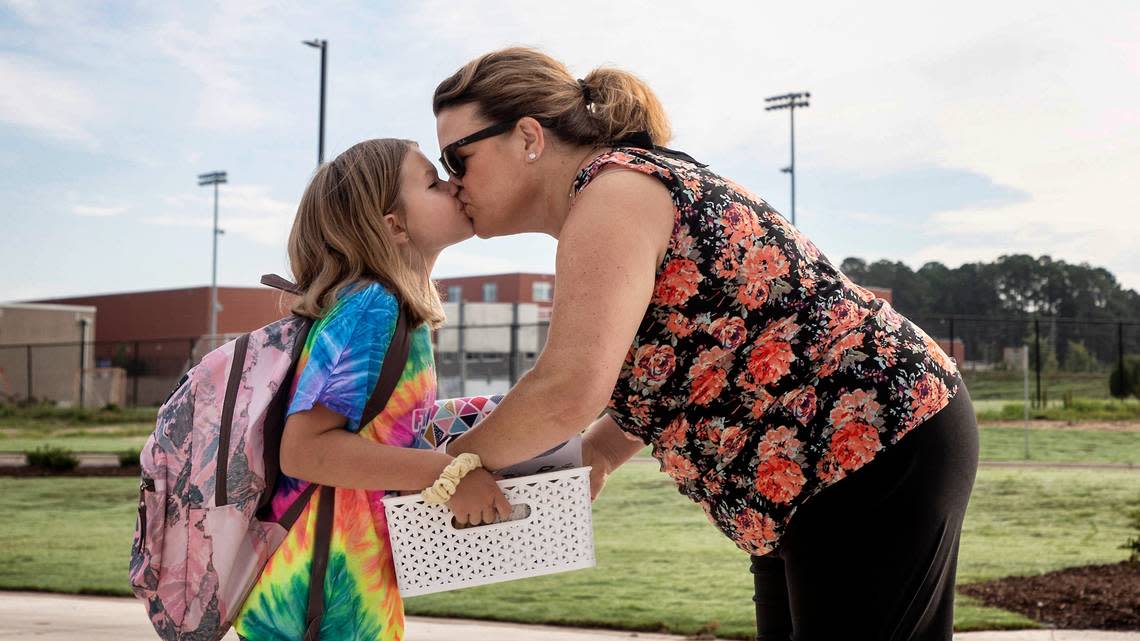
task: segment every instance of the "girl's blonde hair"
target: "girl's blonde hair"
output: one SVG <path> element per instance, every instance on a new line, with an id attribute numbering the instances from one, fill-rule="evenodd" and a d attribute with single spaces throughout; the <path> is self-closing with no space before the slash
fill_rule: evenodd
<path id="1" fill-rule="evenodd" d="M 294 313 L 311 318 L 320 318 L 331 309 L 344 288 L 358 286 L 369 280 L 378 281 L 392 292 L 404 307 L 410 328 L 427 322 L 433 329 L 443 324 L 444 316 L 439 293 L 430 279 L 423 256 L 409 243 L 396 244 L 391 236 L 384 215 L 398 209 L 401 166 L 415 142 L 401 139 L 377 139 L 361 142 L 319 167 L 302 196 L 288 242 L 289 259 L 296 284 L 303 292 L 291 308 Z"/>
<path id="2" fill-rule="evenodd" d="M 588 74 L 580 84 L 562 63 L 535 49 L 514 47 L 488 53 L 470 62 L 439 84 L 433 98 L 433 111 L 437 115 L 446 108 L 469 103 L 477 104 L 481 116 L 495 123 L 530 116 L 548 123 L 559 139 L 578 145 L 601 145 L 616 141 L 637 132 L 647 131 L 654 144 L 665 145 L 673 136 L 661 102 L 647 85 L 632 73 L 612 68 L 598 68 Z"/>

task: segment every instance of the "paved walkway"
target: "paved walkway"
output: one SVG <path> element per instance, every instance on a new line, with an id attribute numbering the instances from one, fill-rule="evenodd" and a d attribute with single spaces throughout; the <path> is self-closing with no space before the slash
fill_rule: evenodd
<path id="1" fill-rule="evenodd" d="M 152 641 L 157 638 L 145 616 L 140 602 L 127 598 L 89 597 L 19 592 L 0 592 L 0 641 L 19 640 L 56 641 Z M 685 637 L 640 633 L 551 627 L 463 620 L 410 617 L 407 623 L 407 641 L 632 641 L 680 641 Z M 1140 641 L 1140 631 L 1126 632 L 1026 630 L 1022 631 L 965 633 L 955 635 L 955 641 Z M 224 641 L 237 641 L 237 637 L 231 632 Z"/>

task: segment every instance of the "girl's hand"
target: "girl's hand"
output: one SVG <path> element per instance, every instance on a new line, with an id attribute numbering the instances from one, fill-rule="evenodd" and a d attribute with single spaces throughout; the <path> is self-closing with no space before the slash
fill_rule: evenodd
<path id="1" fill-rule="evenodd" d="M 497 485 L 495 477 L 484 468 L 478 468 L 466 474 L 459 483 L 455 493 L 447 504 L 459 525 L 476 525 L 493 523 L 497 518 L 508 519 L 512 509 L 510 503 Z"/>

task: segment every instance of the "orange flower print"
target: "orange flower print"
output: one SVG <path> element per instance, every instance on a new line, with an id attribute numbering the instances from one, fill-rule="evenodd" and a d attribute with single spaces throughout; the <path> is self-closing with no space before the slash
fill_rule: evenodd
<path id="1" fill-rule="evenodd" d="M 737 288 L 736 301 L 749 310 L 754 310 L 760 308 L 767 302 L 770 292 L 770 288 L 767 282 L 757 280 L 748 280 Z"/>
<path id="2" fill-rule="evenodd" d="M 739 425 L 733 425 L 725 428 L 721 431 L 717 452 L 718 459 L 723 462 L 727 462 L 736 458 L 746 443 L 748 433 L 744 428 Z"/>
<path id="3" fill-rule="evenodd" d="M 875 392 L 867 390 L 857 390 L 850 392 L 844 393 L 836 402 L 829 416 L 831 423 L 836 427 L 840 427 L 854 421 L 870 424 L 876 424 L 881 406 L 877 401 Z"/>
<path id="4" fill-rule="evenodd" d="M 847 335 L 834 344 L 829 351 L 825 361 L 819 371 L 819 378 L 826 378 L 830 376 L 838 370 L 849 351 L 862 345 L 865 337 L 864 333 L 860 332 L 856 332 Z"/>
<path id="5" fill-rule="evenodd" d="M 728 353 L 718 347 L 703 353 L 689 370 L 689 374 L 691 378 L 689 403 L 699 405 L 706 405 L 717 398 L 728 382 L 726 370 L 719 366 L 720 360 L 708 354 L 715 352 Z"/>
<path id="6" fill-rule="evenodd" d="M 713 264 L 714 271 L 717 276 L 727 281 L 736 281 L 740 265 L 739 260 L 739 247 L 732 245 L 725 245 L 721 251 L 717 254 Z"/>
<path id="7" fill-rule="evenodd" d="M 885 304 L 876 315 L 879 323 L 888 333 L 896 333 L 903 326 L 904 318 L 895 310 L 889 305 Z"/>
<path id="8" fill-rule="evenodd" d="M 744 281 L 737 293 L 737 300 L 748 309 L 757 309 L 767 301 L 770 290 L 771 281 L 789 274 L 789 261 L 779 248 L 773 245 L 763 244 L 751 247 L 746 253 L 739 268 L 739 278 Z"/>
<path id="9" fill-rule="evenodd" d="M 629 417 L 634 420 L 640 425 L 644 425 L 649 422 L 652 405 L 651 400 L 641 396 L 633 395 L 627 398 L 626 405 Z"/>
<path id="10" fill-rule="evenodd" d="M 861 422 L 852 421 L 837 429 L 832 436 L 829 451 L 839 465 L 846 471 L 851 471 L 861 467 L 872 459 L 875 454 L 881 447 L 878 431 L 872 426 Z"/>
<path id="11" fill-rule="evenodd" d="M 949 402 L 949 391 L 942 380 L 930 373 L 926 373 L 920 377 L 910 391 L 911 407 L 915 418 L 920 421 L 930 417 L 943 408 Z"/>
<path id="12" fill-rule="evenodd" d="M 823 485 L 828 485 L 840 480 L 846 476 L 846 472 L 836 459 L 834 454 L 828 451 L 821 458 L 816 467 L 816 475 Z"/>
<path id="13" fill-rule="evenodd" d="M 694 327 L 687 317 L 678 313 L 674 312 L 669 314 L 665 324 L 665 328 L 669 333 L 678 338 L 685 338 L 694 331 Z"/>
<path id="14" fill-rule="evenodd" d="M 702 195 L 701 181 L 697 178 L 691 177 L 689 178 L 685 178 L 681 181 L 685 186 L 686 190 L 690 193 L 690 200 L 695 201 L 701 199 Z"/>
<path id="15" fill-rule="evenodd" d="M 748 361 L 747 370 L 753 389 L 757 386 L 768 386 L 777 382 L 790 371 L 790 366 L 795 360 L 795 355 L 791 345 L 786 342 L 777 340 L 758 344 L 753 348 Z"/>
<path id="16" fill-rule="evenodd" d="M 876 330 L 874 336 L 874 342 L 877 355 L 885 366 L 890 367 L 894 366 L 897 362 L 897 356 L 898 340 L 896 336 L 892 334 L 888 334 L 882 330 Z"/>
<path id="17" fill-rule="evenodd" d="M 667 264 L 658 278 L 658 282 L 654 296 L 654 302 L 658 304 L 675 306 L 684 304 L 697 292 L 698 286 L 703 279 L 695 262 L 687 258 L 675 258 Z"/>
<path id="18" fill-rule="evenodd" d="M 695 240 L 691 234 L 688 225 L 683 225 L 677 229 L 674 244 L 674 255 L 681 256 L 688 256 L 692 253 L 695 244 Z"/>
<path id="19" fill-rule="evenodd" d="M 797 458 L 802 444 L 796 437 L 796 433 L 792 428 L 780 426 L 767 431 L 758 447 L 758 453 L 761 460 L 777 457 Z"/>
<path id="20" fill-rule="evenodd" d="M 957 368 L 954 362 L 936 342 L 923 331 L 921 329 L 917 329 L 929 355 L 939 367 L 949 372 L 957 372 Z"/>
<path id="21" fill-rule="evenodd" d="M 809 424 L 814 418 L 817 408 L 817 397 L 815 387 L 808 386 L 804 388 L 796 391 L 794 396 L 789 399 L 784 404 L 791 412 L 794 417 L 798 421 L 803 425 Z"/>
<path id="22" fill-rule="evenodd" d="M 780 504 L 787 504 L 799 494 L 806 481 L 805 477 L 799 465 L 791 460 L 783 457 L 773 457 L 761 462 L 757 468 L 756 473 L 755 489 L 768 500 Z"/>
<path id="23" fill-rule="evenodd" d="M 664 454 L 662 458 L 662 471 L 678 482 L 691 481 L 699 478 L 699 474 L 693 463 L 679 453 L 673 451 L 669 451 Z"/>
<path id="24" fill-rule="evenodd" d="M 718 473 L 714 470 L 706 474 L 702 480 L 705 492 L 713 496 L 719 495 L 723 490 L 723 483 Z M 706 514 L 708 513 L 706 509 Z"/>
<path id="25" fill-rule="evenodd" d="M 826 315 L 828 319 L 829 329 L 833 335 L 843 334 L 859 326 L 868 313 L 865 309 L 858 306 L 852 301 L 843 299 L 827 310 Z"/>
<path id="26" fill-rule="evenodd" d="M 720 441 L 722 429 L 724 424 L 722 419 L 702 419 L 697 425 L 695 439 L 707 444 Z"/>
<path id="27" fill-rule="evenodd" d="M 751 416 L 758 419 L 762 418 L 775 400 L 775 398 L 765 390 L 761 388 L 754 388 L 751 395 L 755 397 L 752 402 L 751 411 Z M 738 378 L 737 383 L 743 387 L 748 386 L 740 380 L 744 375 Z"/>
<path id="28" fill-rule="evenodd" d="M 713 335 L 727 350 L 734 350 L 742 344 L 747 337 L 747 329 L 743 319 L 736 317 L 721 317 L 712 322 L 709 327 L 709 333 Z"/>
<path id="29" fill-rule="evenodd" d="M 776 522 L 770 517 L 755 510 L 746 508 L 734 520 L 736 532 L 735 540 L 740 547 L 753 554 L 765 554 L 772 550 L 772 543 L 777 539 L 776 528 Z"/>
<path id="30" fill-rule="evenodd" d="M 793 315 L 781 319 L 772 323 L 765 328 L 763 332 L 757 340 L 757 342 L 765 342 L 777 340 L 790 342 L 799 331 L 801 326 L 796 323 L 796 317 Z"/>
<path id="31" fill-rule="evenodd" d="M 655 443 L 658 447 L 673 449 L 678 449 L 684 446 L 690 425 L 683 415 L 673 419 L 657 438 Z"/>
<path id="32" fill-rule="evenodd" d="M 763 230 L 760 226 L 755 212 L 742 204 L 733 202 L 722 213 L 719 220 L 720 225 L 724 228 L 724 233 L 728 238 L 724 241 L 728 245 L 736 245 L 746 239 L 753 239 L 763 235 Z"/>
<path id="33" fill-rule="evenodd" d="M 634 356 L 631 374 L 646 385 L 657 386 L 667 379 L 674 370 L 676 365 L 676 360 L 673 348 L 669 345 L 659 346 L 650 344 L 639 347 Z"/>

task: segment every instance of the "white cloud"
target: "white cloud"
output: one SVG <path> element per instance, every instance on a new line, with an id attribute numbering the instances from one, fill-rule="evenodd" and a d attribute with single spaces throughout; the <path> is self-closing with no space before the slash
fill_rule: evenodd
<path id="1" fill-rule="evenodd" d="M 76 205 L 72 207 L 72 212 L 77 215 L 87 217 L 111 217 L 119 215 L 125 212 L 128 208 L 124 206 L 104 206 L 82 205 Z"/>
<path id="2" fill-rule="evenodd" d="M 0 121 L 64 142 L 77 143 L 88 148 L 98 147 L 98 141 L 90 130 L 100 111 L 97 99 L 83 84 L 61 71 L 34 59 L 8 54 L 0 54 Z"/>
<path id="3" fill-rule="evenodd" d="M 230 185 L 222 188 L 219 197 L 219 227 L 227 233 L 240 235 L 262 245 L 282 247 L 287 239 L 295 212 L 295 205 L 272 197 L 270 187 L 263 185 Z M 145 216 L 140 219 L 144 224 L 170 227 L 209 228 L 213 225 L 213 196 L 184 194 L 166 196 L 162 200 L 167 209 L 166 213 Z"/>

